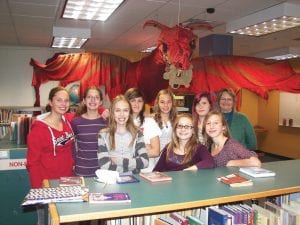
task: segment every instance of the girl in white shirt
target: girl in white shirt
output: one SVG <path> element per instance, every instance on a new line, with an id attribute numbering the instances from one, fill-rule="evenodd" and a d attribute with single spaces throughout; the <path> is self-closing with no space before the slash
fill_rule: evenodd
<path id="1" fill-rule="evenodd" d="M 155 164 L 155 158 L 159 156 L 160 152 L 160 141 L 159 136 L 162 134 L 160 129 L 152 117 L 145 116 L 145 106 L 144 97 L 140 90 L 136 88 L 131 88 L 126 91 L 125 96 L 130 103 L 132 111 L 132 115 L 134 123 L 143 133 L 149 159 L 149 166 L 141 171 L 144 172 L 151 172 Z"/>
<path id="2" fill-rule="evenodd" d="M 165 146 L 168 145 L 171 140 L 172 134 L 172 126 L 175 119 L 177 115 L 177 112 L 175 104 L 174 95 L 171 90 L 167 89 L 161 89 L 163 90 L 159 91 L 156 97 L 154 105 L 154 119 L 160 128 L 162 133 L 160 137 L 160 150 L 162 151 Z"/>

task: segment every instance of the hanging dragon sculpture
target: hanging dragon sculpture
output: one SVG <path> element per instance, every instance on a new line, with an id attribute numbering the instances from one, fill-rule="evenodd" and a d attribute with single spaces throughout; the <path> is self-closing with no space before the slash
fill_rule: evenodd
<path id="1" fill-rule="evenodd" d="M 152 103 L 159 90 L 170 87 L 182 92 L 187 92 L 198 93 L 202 91 L 216 92 L 225 87 L 230 87 L 237 92 L 242 88 L 247 89 L 265 98 L 268 98 L 268 91 L 273 90 L 277 90 L 296 93 L 300 93 L 300 70 L 296 71 L 295 67 L 290 66 L 295 62 L 299 66 L 299 58 L 294 61 L 288 60 L 269 60 L 252 57 L 236 56 L 212 56 L 191 58 L 196 45 L 197 37 L 193 32 L 194 29 L 212 29 L 211 25 L 207 23 L 196 23 L 185 26 L 180 24 L 170 27 L 149 19 L 144 25 L 145 28 L 151 26 L 160 30 L 156 49 L 149 55 L 137 62 L 131 62 L 121 57 L 99 53 L 85 53 L 59 54 L 54 58 L 45 64 L 41 64 L 32 59 L 30 63 L 34 68 L 32 83 L 36 92 L 36 106 L 40 105 L 39 92 L 39 88 L 41 84 L 51 80 L 59 80 L 61 85 L 65 86 L 72 82 L 80 80 L 80 93 L 83 93 L 86 87 L 93 85 L 104 85 L 110 98 L 122 93 L 130 87 L 137 87 L 144 93 L 146 102 Z"/>
<path id="2" fill-rule="evenodd" d="M 126 74 L 126 84 L 125 89 L 129 87 L 136 86 L 140 88 L 144 93 L 148 102 L 152 101 L 159 90 L 170 86 L 175 89 L 197 93 L 201 91 L 218 91 L 222 88 L 227 87 L 233 88 L 236 92 L 243 88 L 247 89 L 265 98 L 268 97 L 268 91 L 273 90 L 278 90 L 292 92 L 300 92 L 300 74 L 295 72 L 291 66 L 289 61 L 282 61 L 261 59 L 253 57 L 233 56 L 212 56 L 191 58 L 196 45 L 197 36 L 193 34 L 193 29 L 213 29 L 209 23 L 191 24 L 188 26 L 177 25 L 173 27 L 169 27 L 156 21 L 150 20 L 145 23 L 143 27 L 152 26 L 160 29 L 157 47 L 150 55 L 137 62 L 131 64 Z"/>

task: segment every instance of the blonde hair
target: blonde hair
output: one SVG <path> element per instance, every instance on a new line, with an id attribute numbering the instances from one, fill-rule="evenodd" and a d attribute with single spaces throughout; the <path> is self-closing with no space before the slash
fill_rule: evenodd
<path id="1" fill-rule="evenodd" d="M 167 155 L 166 157 L 168 160 L 171 154 L 174 150 L 175 148 L 179 148 L 179 139 L 176 134 L 176 132 L 175 130 L 181 118 L 188 118 L 191 122 L 192 125 L 193 123 L 192 115 L 188 113 L 182 113 L 177 116 L 174 122 L 174 129 L 172 133 L 172 138 L 167 148 Z M 195 151 L 197 144 L 198 146 L 197 137 L 195 132 L 195 128 L 193 126 L 193 133 L 189 140 L 188 141 L 185 146 L 185 152 L 184 159 L 182 163 L 183 164 L 190 162 L 192 160 L 194 149 Z"/>
<path id="2" fill-rule="evenodd" d="M 132 112 L 131 107 L 129 102 L 125 96 L 123 95 L 119 95 L 114 98 L 110 107 L 110 113 L 109 118 L 108 129 L 107 127 L 110 137 L 110 145 L 112 150 L 114 150 L 116 146 L 115 145 L 115 135 L 117 128 L 117 124 L 115 120 L 114 112 L 116 104 L 119 102 L 123 101 L 127 103 L 130 111 L 129 117 L 126 124 L 126 128 L 130 133 L 132 137 L 132 139 L 130 145 L 131 147 L 133 144 L 138 131 L 137 127 L 134 124 L 133 120 L 131 116 Z"/>
<path id="3" fill-rule="evenodd" d="M 176 109 L 174 96 L 173 92 L 169 89 L 163 89 L 161 90 L 160 90 L 156 96 L 156 97 L 153 109 L 154 109 L 154 118 L 155 120 L 158 124 L 161 129 L 163 128 L 163 124 L 161 116 L 161 110 L 159 107 L 159 99 L 161 95 L 169 95 L 171 99 L 172 103 L 172 107 L 169 114 L 169 119 L 171 122 L 172 125 L 177 115 L 177 111 Z"/>
<path id="4" fill-rule="evenodd" d="M 224 88 L 220 90 L 217 95 L 217 107 L 219 111 L 221 111 L 220 104 L 221 98 L 224 92 L 225 93 L 226 93 L 232 97 L 233 103 L 233 107 L 232 111 L 235 111 L 236 98 L 236 94 L 234 92 L 231 88 Z"/>

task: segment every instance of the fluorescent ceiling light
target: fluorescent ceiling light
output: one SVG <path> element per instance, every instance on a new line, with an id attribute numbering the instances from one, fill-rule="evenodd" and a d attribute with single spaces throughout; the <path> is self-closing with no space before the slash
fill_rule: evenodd
<path id="1" fill-rule="evenodd" d="M 111 14 L 115 11 L 124 0 L 67 0 L 62 17 L 65 18 L 73 19 L 94 20 L 106 21 Z"/>
<path id="2" fill-rule="evenodd" d="M 288 3 L 283 3 L 277 5 L 244 17 L 238 19 L 230 22 L 226 24 L 226 31 L 235 34 L 240 34 L 254 36 L 259 36 L 291 28 L 298 26 L 300 26 L 300 5 Z"/>
<path id="3" fill-rule="evenodd" d="M 75 28 L 57 27 L 53 27 L 53 34 L 54 38 L 52 43 L 52 47 L 57 48 L 81 48 L 86 41 L 91 37 L 91 29 Z"/>
<path id="4" fill-rule="evenodd" d="M 52 44 L 52 47 L 55 48 L 78 48 L 78 49 L 82 47 L 87 40 L 88 39 L 82 38 L 76 38 L 58 37 L 54 37 Z"/>
<path id="5" fill-rule="evenodd" d="M 300 57 L 300 55 L 292 54 L 287 54 L 283 55 L 280 55 L 266 58 L 266 59 L 270 59 L 281 60 L 290 59 Z"/>
<path id="6" fill-rule="evenodd" d="M 300 47 L 285 47 L 287 48 L 282 48 L 274 49 L 257 53 L 253 55 L 254 57 L 270 59 L 282 60 L 287 59 L 295 58 L 300 57 Z"/>
<path id="7" fill-rule="evenodd" d="M 149 53 L 153 51 L 155 48 L 156 50 L 156 46 L 151 46 L 153 47 L 149 47 L 145 49 L 141 50 L 141 52 L 145 53 Z"/>

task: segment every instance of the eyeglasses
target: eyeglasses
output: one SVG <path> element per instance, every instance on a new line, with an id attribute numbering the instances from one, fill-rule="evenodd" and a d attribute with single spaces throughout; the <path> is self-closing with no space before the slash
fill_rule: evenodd
<path id="1" fill-rule="evenodd" d="M 175 127 L 178 129 L 183 129 L 188 130 L 189 129 L 193 129 L 193 126 L 189 125 L 183 125 L 179 124 Z"/>
<path id="2" fill-rule="evenodd" d="M 231 102 L 234 100 L 231 98 L 221 98 L 220 101 L 224 101 Z"/>
<path id="3" fill-rule="evenodd" d="M 92 100 L 100 100 L 100 97 L 98 96 L 87 96 L 86 99 L 90 100 L 94 99 Z"/>

